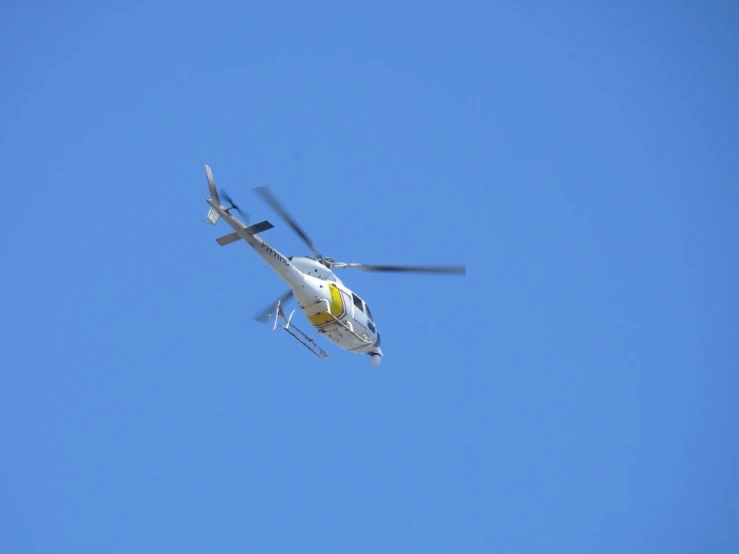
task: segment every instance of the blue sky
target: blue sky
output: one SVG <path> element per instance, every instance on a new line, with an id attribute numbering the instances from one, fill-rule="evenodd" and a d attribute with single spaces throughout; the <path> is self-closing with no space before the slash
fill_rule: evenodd
<path id="1" fill-rule="evenodd" d="M 407 2 L 22 4 L 6 7 L 0 25 L 0 157 L 5 205 L 0 245 L 4 266 L 0 300 L 0 551 L 14 554 L 56 552 L 557 552 L 738 552 L 739 544 L 738 292 L 737 8 L 728 2 L 513 3 Z M 243 244 L 221 248 L 213 240 L 228 229 L 206 226 L 204 162 L 254 221 L 267 218 L 277 226 L 264 236 L 288 256 L 307 251 L 250 188 L 267 184 L 305 227 L 322 252 L 339 260 L 372 263 L 467 263 L 466 278 L 344 272 L 340 276 L 371 305 L 383 337 L 384 361 L 380 367 L 326 344 L 331 360 L 315 359 L 289 337 L 250 318 L 285 289 L 274 273 Z"/>

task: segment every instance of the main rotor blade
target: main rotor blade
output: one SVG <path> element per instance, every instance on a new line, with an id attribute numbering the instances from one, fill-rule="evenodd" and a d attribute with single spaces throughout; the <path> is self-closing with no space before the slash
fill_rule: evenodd
<path id="1" fill-rule="evenodd" d="M 317 251 L 309 237 L 297 223 L 293 217 L 288 213 L 282 205 L 272 194 L 266 186 L 261 186 L 254 189 L 282 218 L 307 245 L 313 252 L 316 256 L 321 257 L 320 253 Z"/>
<path id="2" fill-rule="evenodd" d="M 372 272 L 409 272 L 418 273 L 441 274 L 457 274 L 466 275 L 466 266 L 416 266 L 394 265 L 380 265 L 353 263 L 335 263 L 332 268 L 355 268 Z"/>
<path id="3" fill-rule="evenodd" d="M 280 297 L 280 298 L 266 307 L 260 312 L 254 316 L 255 320 L 265 323 L 269 320 L 269 316 L 274 315 L 278 300 L 282 304 L 285 304 L 293 295 L 293 290 L 289 290 Z"/>

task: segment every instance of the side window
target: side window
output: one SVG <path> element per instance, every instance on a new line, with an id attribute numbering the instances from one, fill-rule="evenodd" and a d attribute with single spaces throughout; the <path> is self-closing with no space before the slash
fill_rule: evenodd
<path id="1" fill-rule="evenodd" d="M 376 333 L 376 328 L 373 321 L 373 317 L 370 310 L 369 305 L 365 304 L 365 309 L 368 317 L 368 321 L 367 325 L 369 329 L 372 333 Z"/>
<path id="2" fill-rule="evenodd" d="M 364 311 L 363 304 L 362 300 L 356 294 L 352 293 L 353 297 L 353 301 L 356 308 L 357 307 L 360 311 Z"/>

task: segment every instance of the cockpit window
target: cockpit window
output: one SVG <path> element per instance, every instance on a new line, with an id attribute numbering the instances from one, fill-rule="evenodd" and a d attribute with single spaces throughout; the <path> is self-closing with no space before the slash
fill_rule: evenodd
<path id="1" fill-rule="evenodd" d="M 364 311 L 363 303 L 362 299 L 357 296 L 356 294 L 352 293 L 353 297 L 353 301 L 356 308 L 357 307 L 360 311 Z"/>
<path id="2" fill-rule="evenodd" d="M 367 313 L 369 321 L 373 321 L 373 317 L 370 310 L 369 306 L 365 304 L 366 313 Z"/>

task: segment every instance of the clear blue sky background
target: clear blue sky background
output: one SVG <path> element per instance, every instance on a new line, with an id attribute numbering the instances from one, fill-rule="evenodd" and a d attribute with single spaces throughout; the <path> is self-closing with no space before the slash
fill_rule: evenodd
<path id="1" fill-rule="evenodd" d="M 6 4 L 0 23 L 0 163 L 4 204 L 0 238 L 0 553 L 263 552 L 739 553 L 738 254 L 739 9 L 732 2 L 559 2 L 215 2 L 71 3 Z M 274 273 L 242 243 L 221 249 L 213 240 L 228 228 L 206 226 L 204 162 L 255 221 L 267 217 L 277 226 L 264 236 L 289 256 L 307 251 L 250 188 L 267 184 L 290 207 L 323 252 L 340 260 L 373 263 L 467 263 L 466 278 L 375 274 L 347 270 L 340 275 L 370 303 L 382 333 L 386 357 L 381 367 L 327 345 L 331 360 L 315 359 L 289 337 L 250 318 L 285 289 Z"/>

